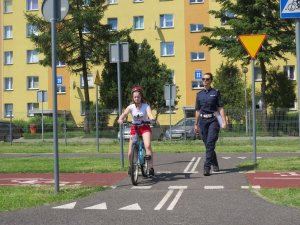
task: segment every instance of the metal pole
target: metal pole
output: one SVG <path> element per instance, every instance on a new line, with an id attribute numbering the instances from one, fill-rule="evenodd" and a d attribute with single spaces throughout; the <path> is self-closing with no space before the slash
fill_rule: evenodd
<path id="1" fill-rule="evenodd" d="M 44 126 L 43 111 L 43 107 L 44 95 L 44 91 L 42 91 L 42 142 L 44 142 Z"/>
<path id="2" fill-rule="evenodd" d="M 254 68 L 254 59 L 251 60 L 252 66 L 252 108 L 253 124 L 252 128 L 253 134 L 253 160 L 254 166 L 256 163 L 256 112 L 255 95 L 255 85 Z"/>
<path id="3" fill-rule="evenodd" d="M 66 116 L 66 110 L 64 110 L 64 133 L 65 145 L 67 145 L 67 126 L 66 119 L 67 121 Z"/>
<path id="4" fill-rule="evenodd" d="M 299 124 L 298 128 L 299 140 L 300 143 L 300 67 L 300 44 L 300 20 L 298 17 L 296 20 L 296 50 L 297 66 L 296 65 L 297 70 L 297 74 L 298 98 L 298 110 Z"/>
<path id="5" fill-rule="evenodd" d="M 171 113 L 172 115 L 171 108 L 171 101 L 172 97 L 171 94 L 172 96 L 171 84 L 169 84 L 169 92 L 170 90 L 169 95 L 170 96 L 169 103 L 169 116 L 170 130 L 170 140 L 172 140 L 172 133 L 171 118 Z"/>
<path id="6" fill-rule="evenodd" d="M 12 145 L 13 138 L 12 137 L 12 111 L 10 111 L 10 144 Z"/>
<path id="7" fill-rule="evenodd" d="M 99 152 L 99 132 L 98 117 L 98 84 L 96 84 L 96 138 L 97 152 Z"/>
<path id="8" fill-rule="evenodd" d="M 120 56 L 120 42 L 117 42 L 118 54 L 117 64 L 117 68 L 118 92 L 118 111 L 119 117 L 122 113 L 122 104 L 121 87 L 121 73 Z M 120 138 L 120 145 L 121 163 L 121 168 L 124 168 L 124 156 L 123 141 L 123 137 L 122 139 L 123 133 L 123 128 L 121 124 L 119 124 Z"/>
<path id="9" fill-rule="evenodd" d="M 247 89 L 246 82 L 246 72 L 245 74 L 245 115 L 246 129 L 246 135 L 248 135 L 248 125 L 247 110 L 247 94 L 246 87 Z"/>
<path id="10" fill-rule="evenodd" d="M 54 154 L 54 172 L 55 188 L 55 192 L 58 193 L 59 191 L 59 170 L 58 149 L 58 144 L 57 123 L 57 84 L 56 63 L 56 22 L 58 18 L 57 19 L 58 1 L 60 0 L 53 0 L 53 15 L 51 21 L 51 42 L 52 48 L 51 46 L 52 56 L 52 79 L 53 109 L 53 134 Z"/>

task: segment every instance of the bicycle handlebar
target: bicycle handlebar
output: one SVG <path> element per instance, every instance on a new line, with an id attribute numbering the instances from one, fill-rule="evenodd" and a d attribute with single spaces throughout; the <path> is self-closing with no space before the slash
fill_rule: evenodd
<path id="1" fill-rule="evenodd" d="M 152 121 L 157 122 L 154 120 L 144 120 L 146 121 L 134 122 L 135 121 L 132 122 L 128 121 L 127 124 L 129 124 L 137 126 L 148 125 L 152 124 Z"/>

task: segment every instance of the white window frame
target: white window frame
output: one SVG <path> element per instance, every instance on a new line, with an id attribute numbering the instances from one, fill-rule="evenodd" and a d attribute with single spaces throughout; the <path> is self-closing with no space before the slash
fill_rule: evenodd
<path id="1" fill-rule="evenodd" d="M 164 28 L 162 29 L 169 28 L 174 28 L 174 18 L 173 14 L 161 14 L 160 17 L 160 28 Z"/>
<path id="2" fill-rule="evenodd" d="M 66 92 L 66 87 L 63 85 L 57 85 L 57 94 L 65 94 Z"/>
<path id="3" fill-rule="evenodd" d="M 161 55 L 162 57 L 171 56 L 175 56 L 175 53 L 174 42 L 161 42 L 160 51 L 161 49 Z M 171 53 L 168 48 L 170 48 L 171 46 L 172 50 Z"/>
<path id="4" fill-rule="evenodd" d="M 39 110 L 39 103 L 27 103 L 27 116 L 29 117 L 33 117 L 34 115 L 32 112 L 32 111 L 37 110 Z"/>
<path id="5" fill-rule="evenodd" d="M 27 89 L 30 90 L 35 90 L 39 89 L 39 77 L 37 76 L 28 76 L 27 79 Z"/>
<path id="6" fill-rule="evenodd" d="M 144 2 L 144 0 L 133 0 L 134 3 L 140 3 Z"/>
<path id="7" fill-rule="evenodd" d="M 83 2 L 82 6 L 90 6 L 90 0 L 83 0 Z"/>
<path id="8" fill-rule="evenodd" d="M 7 103 L 5 104 L 4 105 L 4 115 L 6 118 L 10 118 L 10 112 L 12 112 L 12 118 L 14 114 L 13 115 L 14 111 L 13 113 L 13 104 L 11 103 Z"/>
<path id="9" fill-rule="evenodd" d="M 39 10 L 38 0 L 26 0 L 26 7 L 27 11 L 32 11 Z M 36 4 L 36 7 L 33 6 Z"/>
<path id="10" fill-rule="evenodd" d="M 38 30 L 36 26 L 32 24 L 27 23 L 26 26 L 26 37 L 28 38 L 32 35 L 38 36 L 36 35 L 38 35 Z"/>
<path id="11" fill-rule="evenodd" d="M 298 110 L 297 109 L 296 104 L 297 106 L 297 102 L 295 100 L 293 103 L 293 106 L 289 108 L 289 110 L 294 111 Z"/>
<path id="12" fill-rule="evenodd" d="M 3 5 L 4 9 L 4 13 L 12 13 L 13 12 L 12 9 L 12 0 L 4 0 L 4 7 Z"/>
<path id="13" fill-rule="evenodd" d="M 290 80 L 296 80 L 296 75 L 295 66 L 293 65 L 287 65 L 285 66 L 284 67 L 284 71 L 287 75 Z"/>
<path id="14" fill-rule="evenodd" d="M 13 78 L 11 77 L 4 77 L 4 90 L 7 91 L 12 91 L 13 89 Z"/>
<path id="15" fill-rule="evenodd" d="M 199 90 L 204 89 L 203 81 L 199 80 L 192 80 L 191 87 L 192 85 L 192 90 Z"/>
<path id="16" fill-rule="evenodd" d="M 65 67 L 65 62 L 60 60 L 57 60 L 56 68 L 57 67 Z"/>
<path id="17" fill-rule="evenodd" d="M 118 18 L 108 18 L 107 20 L 107 24 L 111 25 L 111 27 L 110 31 L 116 31 L 118 28 Z M 114 21 L 115 21 L 116 21 L 116 24 L 110 23 Z M 114 26 L 115 24 L 115 28 Z"/>
<path id="18" fill-rule="evenodd" d="M 5 51 L 4 54 L 4 65 L 12 65 L 13 63 L 13 51 Z"/>
<path id="19" fill-rule="evenodd" d="M 88 88 L 93 88 L 94 86 L 94 78 L 93 74 L 89 74 L 87 75 L 88 77 Z M 81 73 L 80 78 L 80 88 L 84 88 L 84 85 L 83 76 Z"/>
<path id="20" fill-rule="evenodd" d="M 87 24 L 84 24 L 83 27 L 82 32 L 83 34 L 87 34 L 91 32 L 90 31 L 87 26 Z"/>
<path id="21" fill-rule="evenodd" d="M 262 109 L 262 104 L 261 97 L 260 96 L 256 96 L 255 99 L 255 105 L 256 111 L 261 111 Z"/>
<path id="22" fill-rule="evenodd" d="M 30 64 L 38 63 L 39 61 L 39 53 L 35 50 L 27 50 L 27 63 Z"/>
<path id="23" fill-rule="evenodd" d="M 204 24 L 190 24 L 190 32 L 193 33 L 202 32 L 200 31 L 204 28 Z"/>
<path id="24" fill-rule="evenodd" d="M 191 52 L 191 61 L 204 61 L 205 59 L 205 53 L 203 52 Z M 202 56 L 203 54 L 203 58 Z"/>
<path id="25" fill-rule="evenodd" d="M 85 101 L 81 101 L 80 104 L 80 114 L 81 116 L 85 116 Z M 92 102 L 89 103 L 92 104 Z"/>
<path id="26" fill-rule="evenodd" d="M 229 12 L 225 12 L 225 16 L 230 17 L 228 18 L 233 18 L 234 17 L 234 13 Z M 221 25 L 226 25 L 228 22 L 228 20 L 221 20 Z"/>
<path id="27" fill-rule="evenodd" d="M 133 19 L 133 26 L 134 30 L 143 30 L 144 28 L 144 16 L 134 16 Z"/>
<path id="28" fill-rule="evenodd" d="M 7 25 L 3 27 L 4 31 L 4 39 L 12 39 L 13 37 L 13 27 L 11 25 Z"/>
<path id="29" fill-rule="evenodd" d="M 204 0 L 189 0 L 189 3 L 192 4 L 200 4 L 204 3 Z"/>
<path id="30" fill-rule="evenodd" d="M 118 4 L 118 0 L 107 0 L 107 4 Z"/>

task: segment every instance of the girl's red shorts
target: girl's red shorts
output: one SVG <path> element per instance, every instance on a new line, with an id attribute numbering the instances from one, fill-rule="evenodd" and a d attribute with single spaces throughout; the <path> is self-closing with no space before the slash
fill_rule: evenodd
<path id="1" fill-rule="evenodd" d="M 139 126 L 138 129 L 138 133 L 141 135 L 147 132 L 151 132 L 151 129 L 149 125 L 141 125 L 143 126 Z M 134 126 L 131 126 L 131 130 L 130 133 L 131 135 L 135 135 L 135 133 L 136 131 Z"/>

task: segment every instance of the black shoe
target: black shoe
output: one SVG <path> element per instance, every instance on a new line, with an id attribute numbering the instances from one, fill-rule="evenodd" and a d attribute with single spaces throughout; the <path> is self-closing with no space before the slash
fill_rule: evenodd
<path id="1" fill-rule="evenodd" d="M 131 175 L 131 167 L 129 165 L 128 170 L 128 175 Z"/>
<path id="2" fill-rule="evenodd" d="M 210 176 L 210 169 L 205 168 L 203 174 L 205 176 Z"/>
<path id="3" fill-rule="evenodd" d="M 155 169 L 151 168 L 149 170 L 149 176 L 154 176 L 154 170 Z"/>
<path id="4" fill-rule="evenodd" d="M 213 165 L 213 172 L 219 172 L 220 170 L 218 165 Z"/>

